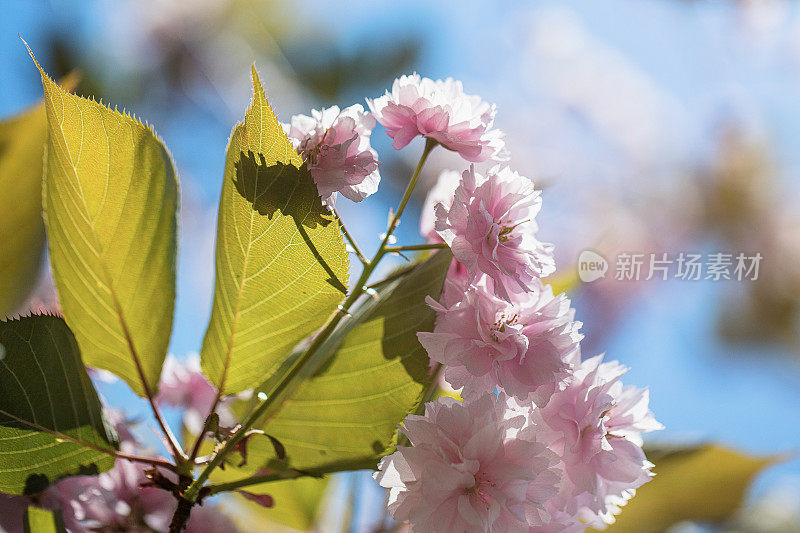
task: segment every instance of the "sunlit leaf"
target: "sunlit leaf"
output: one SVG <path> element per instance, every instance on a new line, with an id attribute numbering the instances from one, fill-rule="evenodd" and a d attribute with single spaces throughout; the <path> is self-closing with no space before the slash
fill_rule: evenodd
<path id="1" fill-rule="evenodd" d="M 55 280 L 65 318 L 77 338 L 85 364 L 113 372 L 126 381 L 137 394 L 143 395 L 156 389 L 172 327 L 175 287 L 177 183 L 170 157 L 152 129 L 130 116 L 67 92 L 52 81 L 40 68 L 44 91 L 49 136 L 45 164 L 45 210 L 49 245 Z"/>
<path id="2" fill-rule="evenodd" d="M 45 229 L 42 214 L 42 185 L 44 148 L 47 134 L 44 106 L 40 104 L 15 117 L 0 123 L 0 242 L 2 246 L 0 257 L 0 318 L 10 314 L 24 301 L 36 283 L 44 248 Z"/>
<path id="3" fill-rule="evenodd" d="M 285 447 L 290 464 L 297 468 L 308 468 L 335 461 L 373 457 L 372 464 L 365 463 L 364 468 L 373 467 L 380 456 L 393 448 L 397 425 L 420 404 L 430 382 L 429 358 L 417 339 L 417 332 L 432 330 L 435 315 L 424 301 L 428 295 L 438 299 L 446 272 L 452 257 L 449 251 L 440 251 L 406 276 L 385 285 L 360 313 L 355 313 L 349 323 L 355 326 L 344 338 L 333 356 L 309 379 L 300 386 L 292 397 L 282 403 L 280 411 L 264 427 L 265 431 L 279 440 Z"/>
<path id="4" fill-rule="evenodd" d="M 326 492 L 330 483 L 328 478 L 300 478 L 290 480 L 273 482 L 257 485 L 249 486 L 246 490 L 255 494 L 269 494 L 274 499 L 274 508 L 265 508 L 252 502 L 237 494 L 234 505 L 237 512 L 233 513 L 234 519 L 239 525 L 242 530 L 271 532 L 276 530 L 275 524 L 280 524 L 298 530 L 309 530 L 315 524 L 323 503 Z"/>
<path id="5" fill-rule="evenodd" d="M 764 468 L 775 462 L 776 458 L 752 456 L 717 445 L 703 445 L 703 446 L 666 451 L 649 450 L 647 456 L 655 465 L 656 476 L 637 491 L 633 499 L 623 508 L 615 523 L 606 530 L 611 533 L 633 532 L 638 533 L 660 532 L 681 521 L 718 522 L 723 521 L 739 508 L 746 491 L 753 478 Z"/>
<path id="6" fill-rule="evenodd" d="M 287 138 L 268 103 L 257 75 L 253 68 L 254 97 L 243 122 L 235 127 L 228 148 L 218 221 L 215 294 L 211 317 L 201 353 L 202 367 L 207 376 L 227 394 L 251 388 L 274 372 L 296 344 L 323 325 L 345 296 L 349 262 L 338 220 L 322 205 L 317 189 L 307 169 Z"/>
<path id="7" fill-rule="evenodd" d="M 55 512 L 31 506 L 26 509 L 25 516 L 25 520 L 23 533 L 66 533 L 67 531 L 64 525 L 60 512 Z"/>
<path id="8" fill-rule="evenodd" d="M 256 495 L 267 494 L 272 497 L 274 506 L 268 509 L 247 500 L 247 498 L 237 492 L 230 493 L 233 510 L 230 514 L 243 530 L 275 532 L 277 524 L 300 530 L 309 530 L 316 521 L 329 486 L 333 484 L 329 475 L 324 477 L 306 477 L 249 485 L 241 489 Z M 232 454 L 226 462 L 224 469 L 216 469 L 211 476 L 211 481 L 215 484 L 238 481 L 264 472 L 258 462 L 264 464 L 275 457 L 274 448 L 266 439 L 258 439 L 250 443 L 248 455 L 250 459 L 246 466 L 239 466 L 241 458 L 238 454 Z M 207 443 L 204 447 L 205 453 L 211 453 L 212 447 Z M 339 470 L 332 466 L 331 472 Z"/>
<path id="9" fill-rule="evenodd" d="M 76 341 L 62 318 L 44 315 L 35 315 L 0 322 L 0 492 L 15 494 L 29 494 L 43 490 L 49 484 L 64 476 L 82 474 L 95 474 L 113 467 L 114 459 L 105 453 L 72 441 L 74 439 L 102 448 L 111 449 L 116 438 L 104 421 L 100 402 L 81 360 Z"/>

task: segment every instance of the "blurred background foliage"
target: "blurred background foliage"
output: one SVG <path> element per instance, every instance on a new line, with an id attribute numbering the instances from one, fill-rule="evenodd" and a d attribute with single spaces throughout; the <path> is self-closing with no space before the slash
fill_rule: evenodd
<path id="1" fill-rule="evenodd" d="M 800 532 L 800 462 L 793 453 L 800 447 L 797 408 L 800 403 L 800 144 L 800 6 L 785 0 L 635 0 L 511 2 L 502 6 L 480 2 L 289 2 L 285 0 L 0 0 L 0 55 L 5 72 L 0 81 L 0 145 L 0 281 L 21 291 L 0 293 L 0 313 L 51 303 L 54 297 L 44 255 L 35 178 L 41 170 L 41 154 L 29 140 L 42 135 L 39 77 L 16 34 L 24 36 L 56 79 L 78 69 L 77 91 L 127 109 L 153 124 L 173 154 L 182 184 L 178 299 L 171 351 L 181 357 L 198 350 L 208 318 L 212 294 L 214 232 L 226 141 L 249 99 L 249 64 L 255 61 L 273 106 L 282 120 L 321 106 L 347 106 L 381 94 L 397 75 L 415 70 L 426 76 L 462 78 L 467 90 L 499 105 L 498 125 L 506 131 L 515 167 L 546 190 L 541 234 L 556 246 L 559 271 L 554 282 L 571 292 L 586 334 L 585 356 L 602 351 L 632 367 L 625 381 L 650 388 L 652 409 L 668 429 L 658 436 L 652 456 L 659 477 L 641 490 L 612 531 L 731 532 Z M 397 529 L 383 514 L 383 495 L 364 473 L 352 473 L 298 491 L 294 485 L 277 489 L 299 512 L 264 511 L 242 497 L 228 503 L 243 521 L 252 513 L 265 532 L 277 527 L 270 520 L 303 529 L 385 531 Z M 611 261 L 617 253 L 760 252 L 763 257 L 758 281 L 616 281 L 613 275 L 589 284 L 576 284 L 575 267 L 580 250 L 594 248 Z M 421 146 L 397 154 L 379 127 L 372 139 L 382 158 L 382 191 L 359 206 L 341 201 L 340 213 L 368 252 L 376 247 L 388 213 Z M 420 241 L 414 218 L 439 171 L 462 163 L 440 152 L 430 163 L 399 236 L 407 244 Z M 122 384 L 98 383 L 102 394 L 147 424 L 147 410 Z M 667 453 L 665 446 L 696 444 L 698 448 Z M 658 519 L 645 526 L 641 515 Z M 723 442 L 726 448 L 698 443 Z"/>

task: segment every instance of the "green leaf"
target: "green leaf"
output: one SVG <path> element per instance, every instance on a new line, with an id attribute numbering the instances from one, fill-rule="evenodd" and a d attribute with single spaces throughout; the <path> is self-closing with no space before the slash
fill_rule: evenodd
<path id="1" fill-rule="evenodd" d="M 672 525 L 683 521 L 722 522 L 739 508 L 751 480 L 764 468 L 774 463 L 777 458 L 751 456 L 717 445 L 709 445 L 661 452 L 648 450 L 648 459 L 654 463 L 656 476 L 637 491 L 635 497 L 623 508 L 615 523 L 605 531 L 612 533 L 644 533 L 664 531 Z"/>
<path id="2" fill-rule="evenodd" d="M 249 501 L 237 494 L 234 503 L 237 512 L 233 513 L 234 519 L 243 531 L 259 531 L 270 532 L 275 531 L 274 524 L 279 524 L 303 531 L 311 529 L 317 521 L 330 482 L 329 478 L 305 478 L 279 481 L 249 486 L 242 489 L 255 494 L 270 494 L 274 500 L 274 508 L 264 508 L 255 503 Z"/>
<path id="3" fill-rule="evenodd" d="M 39 66 L 43 84 L 49 136 L 45 164 L 45 212 L 51 260 L 65 318 L 77 338 L 85 364 L 117 373 L 139 395 L 155 394 L 172 327 L 175 287 L 177 181 L 170 157 L 152 129 L 130 116 L 67 92 L 52 81 Z"/>
<path id="4" fill-rule="evenodd" d="M 96 474 L 114 467 L 114 458 L 95 448 L 113 449 L 117 438 L 104 419 L 100 402 L 83 365 L 75 338 L 63 320 L 57 317 L 45 315 L 35 315 L 0 322 L 0 492 L 12 494 L 27 494 L 39 492 L 61 477 L 72 475 Z"/>
<path id="5" fill-rule="evenodd" d="M 55 512 L 31 506 L 26 508 L 25 514 L 24 533 L 67 533 L 62 517 L 60 512 Z"/>
<path id="6" fill-rule="evenodd" d="M 0 241 L 3 251 L 0 255 L 0 318 L 10 314 L 20 306 L 34 287 L 39 273 L 45 242 L 45 232 L 42 214 L 42 184 L 44 148 L 47 134 L 44 106 L 39 104 L 23 113 L 0 123 L 0 214 Z"/>
<path id="7" fill-rule="evenodd" d="M 236 509 L 230 515 L 243 531 L 275 531 L 275 523 L 301 530 L 308 530 L 314 525 L 331 481 L 330 475 L 324 477 L 306 477 L 268 482 L 244 486 L 240 489 L 255 494 L 267 494 L 272 495 L 275 503 L 274 507 L 268 509 L 247 500 L 235 492 L 228 492 L 233 498 L 232 503 Z M 211 480 L 216 484 L 238 481 L 261 473 L 261 467 L 275 458 L 275 448 L 268 438 L 255 434 L 248 443 L 248 463 L 240 467 L 241 457 L 238 453 L 231 454 L 226 461 L 224 469 L 216 469 L 211 475 Z M 203 453 L 211 453 L 214 447 L 206 442 Z M 331 465 L 331 471 L 340 471 L 336 465 Z M 278 461 L 271 464 L 277 468 L 282 462 Z"/>
<path id="8" fill-rule="evenodd" d="M 242 122 L 235 127 L 229 143 L 221 197 L 217 237 L 215 294 L 211 317 L 201 353 L 202 367 L 209 379 L 228 395 L 249 389 L 273 373 L 290 353 L 295 345 L 323 325 L 345 297 L 349 263 L 338 220 L 322 205 L 315 183 L 283 131 L 267 101 L 256 72 L 253 67 L 254 98 Z"/>
<path id="9" fill-rule="evenodd" d="M 434 313 L 425 302 L 426 296 L 439 297 L 447 270 L 452 258 L 449 251 L 442 250 L 405 276 L 381 287 L 377 296 L 345 323 L 347 335 L 331 358 L 287 400 L 283 403 L 279 412 L 262 428 L 285 446 L 289 463 L 296 468 L 309 468 L 336 461 L 365 457 L 374 459 L 370 462 L 365 461 L 364 468 L 374 467 L 379 457 L 393 449 L 397 425 L 421 403 L 430 383 L 429 357 L 417 339 L 417 332 L 433 330 Z"/>

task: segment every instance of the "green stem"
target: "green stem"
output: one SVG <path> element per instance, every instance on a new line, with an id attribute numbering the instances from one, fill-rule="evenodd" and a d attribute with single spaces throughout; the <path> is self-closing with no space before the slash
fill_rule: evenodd
<path id="1" fill-rule="evenodd" d="M 401 246 L 387 246 L 385 249 L 386 253 L 391 253 L 407 251 L 419 251 L 441 249 L 448 248 L 447 244 L 443 243 L 434 243 L 432 244 L 424 244 Z"/>
<path id="2" fill-rule="evenodd" d="M 366 264 L 355 286 L 344 302 L 329 319 L 325 327 L 314 339 L 305 352 L 292 363 L 280 381 L 275 384 L 270 391 L 266 391 L 266 397 L 213 456 L 208 464 L 186 490 L 182 497 L 195 502 L 201 489 L 210 476 L 213 470 L 219 466 L 238 443 L 244 439 L 248 430 L 274 409 L 276 402 L 290 386 L 319 349 L 330 336 L 344 317 L 349 316 L 349 311 L 352 306 L 365 291 L 367 281 L 385 254 L 390 239 L 409 201 L 427 157 L 437 143 L 431 139 L 427 139 L 423 153 L 394 215 L 380 246 L 372 260 Z"/>
<path id="3" fill-rule="evenodd" d="M 282 471 L 266 474 L 253 476 L 229 482 L 210 485 L 207 488 L 209 495 L 212 495 L 237 490 L 249 486 L 277 481 L 302 477 L 314 477 L 319 478 L 328 474 L 345 471 L 370 469 L 375 467 L 373 458 L 369 457 L 346 461 L 340 461 L 305 470 L 289 469 Z"/>
<path id="4" fill-rule="evenodd" d="M 367 289 L 375 289 L 405 276 L 412 272 L 417 265 L 415 264 L 411 264 L 403 267 L 399 268 L 390 274 L 385 278 L 378 281 L 372 283 L 368 285 Z"/>

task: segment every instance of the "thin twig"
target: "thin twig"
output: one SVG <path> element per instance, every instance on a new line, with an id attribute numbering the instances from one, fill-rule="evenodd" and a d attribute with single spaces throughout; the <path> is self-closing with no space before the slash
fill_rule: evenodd
<path id="1" fill-rule="evenodd" d="M 339 220 L 340 226 L 345 237 L 349 243 L 357 257 L 363 265 L 367 265 L 369 262 L 356 244 L 355 239 L 351 235 L 344 224 L 337 210 L 333 207 L 333 211 L 337 219 Z"/>
<path id="2" fill-rule="evenodd" d="M 375 467 L 374 458 L 370 456 L 346 461 L 338 461 L 326 464 L 310 469 L 288 469 L 281 471 L 277 471 L 266 474 L 252 476 L 229 482 L 206 486 L 209 495 L 232 491 L 248 486 L 277 481 L 302 477 L 310 477 L 321 478 L 328 474 L 345 471 L 371 469 Z"/>
<path id="3" fill-rule="evenodd" d="M 388 253 L 398 253 L 404 251 L 419 251 L 428 250 L 443 249 L 449 246 L 445 243 L 432 243 L 430 244 L 424 244 L 401 246 L 387 246 L 384 250 Z"/>
<path id="4" fill-rule="evenodd" d="M 205 419 L 203 427 L 196 439 L 191 451 L 188 461 L 189 464 L 195 464 L 198 455 L 205 436 L 208 430 L 208 424 L 218 405 L 221 399 L 221 392 L 218 388 L 215 399 L 209 412 Z"/>
<path id="5" fill-rule="evenodd" d="M 113 289 L 111 295 L 125 338 L 132 356 L 147 399 L 156 420 L 169 444 L 174 459 L 179 463 L 183 463 L 187 459 L 180 445 L 162 415 L 157 405 L 151 388 L 145 376 L 142 366 L 126 323 L 120 306 Z"/>
<path id="6" fill-rule="evenodd" d="M 413 264 L 409 265 L 406 265 L 396 270 L 384 278 L 367 286 L 364 291 L 372 290 L 403 277 L 409 274 L 416 268 L 417 264 Z"/>

